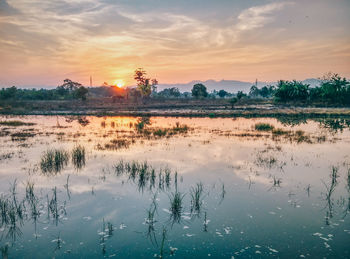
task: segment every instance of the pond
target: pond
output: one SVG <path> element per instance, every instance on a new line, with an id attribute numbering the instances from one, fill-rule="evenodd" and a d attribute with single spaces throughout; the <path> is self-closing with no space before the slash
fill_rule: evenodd
<path id="1" fill-rule="evenodd" d="M 350 121 L 345 119 L 289 120 L 280 120 L 273 118 L 236 118 L 110 117 L 56 116 L 0 116 L 0 246 L 3 258 L 165 258 L 169 257 L 182 258 L 204 257 L 219 258 L 275 257 L 290 258 L 309 257 L 350 258 Z"/>

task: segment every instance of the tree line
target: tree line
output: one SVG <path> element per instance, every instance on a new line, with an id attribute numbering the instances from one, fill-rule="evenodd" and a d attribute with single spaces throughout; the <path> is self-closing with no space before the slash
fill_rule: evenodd
<path id="1" fill-rule="evenodd" d="M 200 83 L 194 85 L 191 92 L 181 92 L 177 87 L 163 89 L 162 91 L 157 91 L 158 80 L 147 77 L 147 74 L 141 67 L 134 72 L 134 78 L 137 84 L 137 87 L 121 88 L 105 83 L 100 87 L 93 87 L 87 88 L 78 83 L 66 78 L 61 85 L 54 89 L 19 89 L 14 86 L 9 88 L 2 88 L 0 91 L 0 100 L 12 99 L 17 100 L 61 100 L 78 99 L 85 100 L 88 94 L 97 97 L 111 97 L 115 102 L 119 99 L 141 99 L 164 98 L 199 98 L 203 99 L 210 98 L 229 98 L 229 101 L 232 106 L 242 99 L 248 98 L 252 99 L 257 98 L 268 98 L 273 100 L 278 103 L 298 102 L 299 103 L 318 103 L 334 105 L 350 105 L 350 82 L 345 78 L 337 74 L 329 73 L 321 78 L 319 86 L 313 87 L 300 81 L 292 80 L 293 81 L 283 80 L 278 81 L 276 85 L 269 85 L 259 88 L 255 85 L 252 86 L 248 94 L 241 91 L 235 93 L 231 93 L 223 90 L 208 92 L 206 86 Z"/>
<path id="2" fill-rule="evenodd" d="M 0 100 L 62 100 L 77 99 L 86 100 L 88 92 L 88 89 L 80 84 L 69 79 L 64 79 L 63 84 L 53 89 L 20 89 L 14 86 L 7 88 L 2 88 L 0 91 Z"/>

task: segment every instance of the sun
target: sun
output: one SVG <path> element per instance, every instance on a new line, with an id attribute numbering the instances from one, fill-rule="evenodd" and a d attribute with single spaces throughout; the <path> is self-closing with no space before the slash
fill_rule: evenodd
<path id="1" fill-rule="evenodd" d="M 114 80 L 114 85 L 115 85 L 120 88 L 124 86 L 125 84 L 124 80 L 120 79 L 119 79 L 115 81 Z"/>

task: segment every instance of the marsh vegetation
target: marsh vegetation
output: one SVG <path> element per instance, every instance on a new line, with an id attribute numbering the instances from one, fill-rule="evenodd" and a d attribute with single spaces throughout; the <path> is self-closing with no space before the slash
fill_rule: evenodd
<path id="1" fill-rule="evenodd" d="M 86 258 L 136 255 L 140 257 L 183 257 L 188 256 L 247 257 L 256 255 L 258 250 L 264 257 L 274 255 L 282 257 L 287 253 L 297 257 L 308 253 L 312 256 L 331 257 L 337 254 L 348 256 L 347 242 L 350 206 L 350 176 L 348 150 L 350 134 L 346 119 L 326 120 L 278 120 L 269 118 L 259 119 L 208 119 L 136 117 L 59 117 L 31 118 L 25 119 L 36 124 L 29 126 L 12 127 L 1 125 L 8 133 L 1 136 L 0 173 L 2 180 L 0 184 L 0 220 L 1 252 L 7 256 L 25 257 L 25 251 L 31 251 L 40 258 L 79 254 Z M 12 141 L 11 133 L 23 132 L 35 132 L 34 136 L 21 141 Z M 261 225 L 263 235 L 255 231 L 254 225 Z M 281 241 L 291 244 L 291 249 L 281 245 Z M 225 246 L 219 251 L 215 249 L 221 242 Z M 41 255 L 36 252 L 33 247 L 40 247 Z M 314 247 L 310 243 L 319 244 Z"/>

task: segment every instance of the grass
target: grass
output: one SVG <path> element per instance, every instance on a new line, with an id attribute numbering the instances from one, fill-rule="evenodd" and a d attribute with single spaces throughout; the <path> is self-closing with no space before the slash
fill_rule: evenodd
<path id="1" fill-rule="evenodd" d="M 195 187 L 191 187 L 190 191 L 191 201 L 191 213 L 197 213 L 197 215 L 199 215 L 201 210 L 202 204 L 203 186 L 203 184 L 201 183 L 197 183 Z"/>
<path id="2" fill-rule="evenodd" d="M 12 141 L 23 141 L 27 139 L 27 138 L 34 137 L 36 134 L 28 132 L 19 132 L 11 134 L 11 137 Z"/>
<path id="3" fill-rule="evenodd" d="M 83 146 L 79 145 L 73 148 L 71 156 L 73 165 L 74 165 L 75 169 L 79 170 L 83 168 L 81 167 L 84 167 L 86 162 L 85 149 Z"/>
<path id="4" fill-rule="evenodd" d="M 17 121 L 16 120 L 12 121 L 0 121 L 0 125 L 7 126 L 15 127 L 24 126 L 31 126 L 36 124 L 34 123 L 29 123 L 21 121 Z"/>
<path id="5" fill-rule="evenodd" d="M 272 133 L 274 136 L 278 135 L 276 136 L 286 135 L 290 133 L 289 131 L 286 131 L 280 128 L 276 128 L 278 129 L 274 129 L 273 128 Z"/>
<path id="6" fill-rule="evenodd" d="M 142 162 L 133 161 L 127 162 L 120 160 L 112 167 L 115 173 L 118 177 L 124 175 L 128 176 L 128 180 L 130 180 L 138 185 L 138 190 L 143 192 L 146 187 L 151 191 L 152 189 L 156 187 L 156 182 L 158 177 L 158 190 L 164 191 L 165 187 L 170 188 L 171 184 L 171 175 L 172 173 L 170 169 L 166 167 L 164 170 L 160 167 L 158 174 L 156 171 L 151 165 L 146 162 L 148 161 Z"/>
<path id="7" fill-rule="evenodd" d="M 131 142 L 129 140 L 125 139 L 114 139 L 107 143 L 105 144 L 103 148 L 100 144 L 98 144 L 97 149 L 102 150 L 118 150 L 124 148 L 128 148 L 130 146 Z"/>
<path id="8" fill-rule="evenodd" d="M 262 131 L 270 131 L 274 129 L 274 126 L 270 124 L 266 123 L 256 123 L 254 127 L 255 127 L 255 130 Z"/>
<path id="9" fill-rule="evenodd" d="M 182 202 L 183 204 L 183 199 L 185 195 L 180 193 L 181 192 L 176 191 L 175 193 L 171 193 L 173 194 L 169 197 L 170 199 L 170 205 L 171 219 L 173 223 L 180 223 L 183 207 Z"/>
<path id="10" fill-rule="evenodd" d="M 41 171 L 45 174 L 56 174 L 60 172 L 67 165 L 69 160 L 69 156 L 68 152 L 65 151 L 60 149 L 50 149 L 52 150 L 47 150 L 42 156 L 40 164 Z"/>

